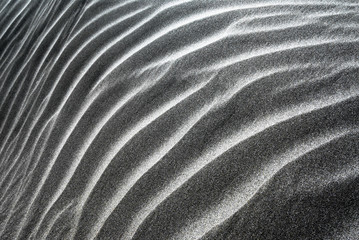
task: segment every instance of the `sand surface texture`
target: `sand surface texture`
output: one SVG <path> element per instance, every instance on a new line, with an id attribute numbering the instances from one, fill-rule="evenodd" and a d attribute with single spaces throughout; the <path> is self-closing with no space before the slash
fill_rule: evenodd
<path id="1" fill-rule="evenodd" d="M 156 240 L 193 239 L 287 240 L 298 239 L 359 239 L 359 2 L 355 0 L 45 0 L 1 0 L 0 5 L 0 239 L 110 239 Z"/>

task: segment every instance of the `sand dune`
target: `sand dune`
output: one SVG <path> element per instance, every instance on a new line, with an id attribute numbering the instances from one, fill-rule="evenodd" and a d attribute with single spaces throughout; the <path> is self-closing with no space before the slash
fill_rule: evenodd
<path id="1" fill-rule="evenodd" d="M 89 0 L 7 0 L 0 3 L 0 239 L 301 239 L 358 239 L 359 193 L 358 183 L 359 169 L 359 3 L 355 0 L 225 0 L 119 0 L 111 1 Z"/>

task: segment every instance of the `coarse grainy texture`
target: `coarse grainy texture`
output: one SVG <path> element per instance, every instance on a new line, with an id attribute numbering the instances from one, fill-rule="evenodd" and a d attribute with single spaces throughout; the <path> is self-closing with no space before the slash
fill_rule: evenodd
<path id="1" fill-rule="evenodd" d="M 281 240 L 304 239 L 359 239 L 359 2 L 354 0 L 1 0 L 0 5 L 0 239 L 126 239 L 142 240 L 199 239 Z"/>

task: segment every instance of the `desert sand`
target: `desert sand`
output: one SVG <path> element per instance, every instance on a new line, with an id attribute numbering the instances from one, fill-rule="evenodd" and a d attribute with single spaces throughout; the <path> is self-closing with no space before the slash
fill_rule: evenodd
<path id="1" fill-rule="evenodd" d="M 359 239 L 359 2 L 355 0 L 113 0 L 2 0 L 0 7 L 0 239 L 134 239 L 138 240 L 201 239 L 281 240 L 292 239 Z"/>

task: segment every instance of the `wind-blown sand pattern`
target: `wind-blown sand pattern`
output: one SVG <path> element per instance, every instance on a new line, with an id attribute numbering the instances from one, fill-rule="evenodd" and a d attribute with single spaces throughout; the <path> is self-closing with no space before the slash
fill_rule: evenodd
<path id="1" fill-rule="evenodd" d="M 136 240 L 201 239 L 359 239 L 359 2 L 355 0 L 166 0 L 5 0 L 0 3 L 0 239 L 132 239 Z"/>

